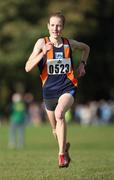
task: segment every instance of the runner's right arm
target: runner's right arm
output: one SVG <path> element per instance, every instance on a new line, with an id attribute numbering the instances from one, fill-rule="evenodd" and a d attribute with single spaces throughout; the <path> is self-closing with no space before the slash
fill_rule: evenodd
<path id="1" fill-rule="evenodd" d="M 32 52 L 27 62 L 26 63 L 25 67 L 25 71 L 28 72 L 32 70 L 40 61 L 47 52 L 49 50 L 52 48 L 52 43 L 50 42 L 46 44 L 45 43 L 44 39 L 42 38 L 40 39 L 39 39 L 36 43 Z"/>
<path id="2" fill-rule="evenodd" d="M 25 68 L 26 72 L 28 72 L 32 70 L 34 66 L 35 67 L 37 65 L 44 55 L 42 49 L 44 43 L 43 42 L 44 40 L 43 39 L 39 39 L 36 43 L 32 52 L 29 58 L 26 63 Z"/>

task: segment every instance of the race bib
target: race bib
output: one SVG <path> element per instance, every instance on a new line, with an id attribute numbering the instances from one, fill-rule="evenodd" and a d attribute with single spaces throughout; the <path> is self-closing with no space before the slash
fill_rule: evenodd
<path id="1" fill-rule="evenodd" d="M 71 68 L 71 59 L 69 58 L 67 59 L 64 58 L 60 59 L 48 59 L 47 62 L 47 66 L 48 74 L 50 75 L 54 75 L 65 74 L 69 72 L 70 72 Z"/>

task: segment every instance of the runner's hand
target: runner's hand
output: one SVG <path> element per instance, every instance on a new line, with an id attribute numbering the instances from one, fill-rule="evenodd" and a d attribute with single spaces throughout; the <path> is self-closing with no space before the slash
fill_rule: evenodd
<path id="1" fill-rule="evenodd" d="M 53 44 L 52 42 L 49 42 L 45 44 L 42 50 L 44 54 L 44 56 L 47 52 L 48 51 L 52 48 Z"/>
<path id="2" fill-rule="evenodd" d="M 79 78 L 84 76 L 86 72 L 85 73 L 85 68 L 83 63 L 80 63 L 79 67 L 77 69 L 77 77 Z"/>

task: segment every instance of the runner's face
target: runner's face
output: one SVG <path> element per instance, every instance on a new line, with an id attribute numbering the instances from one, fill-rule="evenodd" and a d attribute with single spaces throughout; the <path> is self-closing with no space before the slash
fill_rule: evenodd
<path id="1" fill-rule="evenodd" d="M 51 37 L 56 38 L 60 37 L 63 29 L 63 24 L 62 20 L 58 17 L 51 17 L 49 23 L 48 22 L 48 27 L 49 33 Z"/>

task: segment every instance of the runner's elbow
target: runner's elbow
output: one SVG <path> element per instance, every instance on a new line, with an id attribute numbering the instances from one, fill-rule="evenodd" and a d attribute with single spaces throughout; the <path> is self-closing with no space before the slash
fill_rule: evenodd
<path id="1" fill-rule="evenodd" d="M 89 53 L 90 51 L 90 46 L 86 45 L 86 49 Z"/>
<path id="2" fill-rule="evenodd" d="M 28 65 L 27 63 L 25 66 L 25 71 L 28 72 L 32 69 L 28 66 Z"/>

